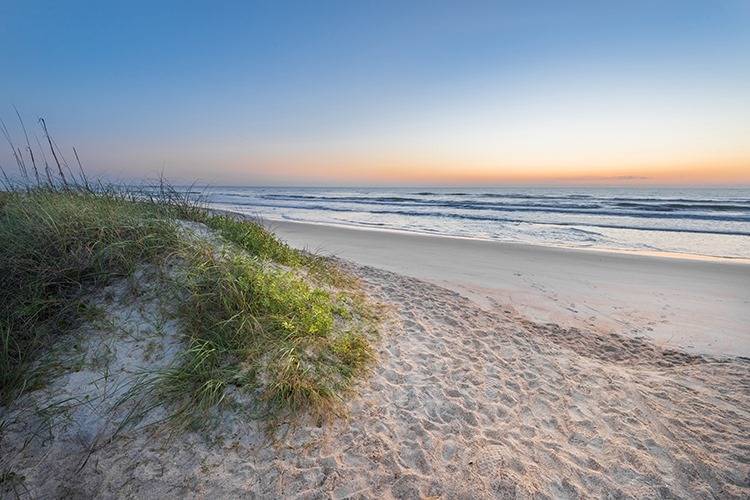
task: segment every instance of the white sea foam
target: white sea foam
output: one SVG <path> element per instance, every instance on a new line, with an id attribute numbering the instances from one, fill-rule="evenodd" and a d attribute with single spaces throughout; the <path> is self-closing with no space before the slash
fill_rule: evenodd
<path id="1" fill-rule="evenodd" d="M 432 189 L 408 188 L 285 188 L 212 187 L 202 192 L 211 205 L 273 220 L 293 220 L 328 224 L 367 227 L 557 246 L 674 252 L 720 257 L 750 258 L 750 189 L 697 189 L 525 188 L 454 188 Z"/>

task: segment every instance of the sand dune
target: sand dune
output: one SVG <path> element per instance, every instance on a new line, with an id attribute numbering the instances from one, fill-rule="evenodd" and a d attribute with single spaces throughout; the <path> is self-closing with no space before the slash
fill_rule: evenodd
<path id="1" fill-rule="evenodd" d="M 347 264 L 362 279 L 369 294 L 386 304 L 390 309 L 376 369 L 347 406 L 348 417 L 281 427 L 270 439 L 259 425 L 229 411 L 209 434 L 191 433 L 176 438 L 165 428 L 121 431 L 109 444 L 93 450 L 63 433 L 51 444 L 22 453 L 17 462 L 41 496 L 198 498 L 248 496 L 305 498 L 474 498 L 687 497 L 746 498 L 750 492 L 750 362 L 740 359 L 719 360 L 667 350 L 646 341 L 615 335 L 599 335 L 582 344 L 583 332 L 534 323 L 501 305 L 481 308 L 455 291 L 378 269 Z M 113 383 L 127 374 L 111 372 Z"/>
<path id="2" fill-rule="evenodd" d="M 63 374 L 46 388 L 27 396 L 32 402 L 75 401 L 68 414 L 51 414 L 43 426 L 21 413 L 5 412 L 6 425 L 1 442 L 4 463 L 23 477 L 33 497 L 226 498 L 245 496 L 268 498 L 748 498 L 750 489 L 750 359 L 692 353 L 627 333 L 538 321 L 525 312 L 523 301 L 502 301 L 502 292 L 473 296 L 453 282 L 452 289 L 378 268 L 341 260 L 342 265 L 362 279 L 365 292 L 387 307 L 377 364 L 345 406 L 345 415 L 318 422 L 303 418 L 283 423 L 269 434 L 264 423 L 249 419 L 241 410 L 250 401 L 230 390 L 227 398 L 235 402 L 209 430 L 176 435 L 153 415 L 149 427 L 121 428 L 118 424 L 127 408 L 115 408 L 107 393 L 120 394 L 136 381 L 134 368 L 168 362 L 175 350 L 174 324 L 160 335 L 146 319 L 162 310 L 158 294 L 145 294 L 137 301 L 127 301 L 122 283 L 112 285 L 110 312 L 119 335 L 88 329 L 74 343 L 85 356 L 97 355 L 103 344 L 110 360 L 105 376 L 90 370 Z M 442 263 L 444 278 L 457 270 L 459 257 L 451 253 L 437 261 L 427 244 L 421 259 L 387 263 L 417 273 Z M 537 265 L 523 269 L 538 276 L 552 265 L 533 253 L 521 253 L 497 266 L 513 266 L 512 259 L 533 259 Z M 387 238 L 369 241 L 372 255 L 386 255 L 394 241 Z M 604 257 L 592 264 L 592 275 L 600 276 L 617 261 Z M 31 432 L 46 426 L 55 430 L 43 439 L 25 443 Z M 503 271 L 484 271 L 483 280 L 497 280 Z M 746 297 L 729 294 L 721 299 L 735 305 Z M 687 281 L 710 269 L 699 266 Z M 601 283 L 606 290 L 616 290 L 616 284 Z M 666 266 L 667 275 L 683 268 Z M 637 278 L 647 280 L 643 266 Z"/>

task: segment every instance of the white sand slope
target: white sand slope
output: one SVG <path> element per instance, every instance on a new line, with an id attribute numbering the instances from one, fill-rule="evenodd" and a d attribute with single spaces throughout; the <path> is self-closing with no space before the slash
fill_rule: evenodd
<path id="1" fill-rule="evenodd" d="M 750 357 L 750 262 L 717 262 L 546 247 L 286 222 L 267 222 L 279 236 L 296 246 L 339 256 L 364 264 L 422 279 L 457 291 L 483 305 L 499 302 L 536 321 L 578 327 L 603 333 L 613 332 L 650 338 L 659 344 L 675 347 L 694 353 Z"/>

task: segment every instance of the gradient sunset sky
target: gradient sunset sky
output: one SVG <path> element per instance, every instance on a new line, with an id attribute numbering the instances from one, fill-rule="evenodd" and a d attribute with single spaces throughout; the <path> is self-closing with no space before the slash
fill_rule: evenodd
<path id="1" fill-rule="evenodd" d="M 320 185 L 641 184 L 750 185 L 750 1 L 492 2 L 303 1 L 299 2 L 44 2 L 0 1 L 0 39 L 4 48 L 0 72 L 0 116 L 15 129 L 14 104 L 30 124 L 44 115 L 64 151 L 75 145 L 91 173 L 117 179 L 154 177 L 161 171 L 174 182 L 197 180 L 215 184 Z M 0 147 L 0 165 L 12 166 L 7 148 Z"/>

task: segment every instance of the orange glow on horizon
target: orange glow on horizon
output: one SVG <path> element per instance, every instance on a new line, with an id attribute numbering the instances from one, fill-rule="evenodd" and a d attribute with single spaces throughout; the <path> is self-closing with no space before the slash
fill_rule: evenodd
<path id="1" fill-rule="evenodd" d="M 309 182 L 334 184 L 391 185 L 481 185 L 504 184 L 591 185 L 634 185 L 638 186 L 659 185 L 750 185 L 750 157 L 746 159 L 728 159 L 713 161 L 680 162 L 634 166 L 625 165 L 604 167 L 582 166 L 539 166 L 510 163 L 504 166 L 465 163 L 461 168 L 455 164 L 422 162 L 405 160 L 397 161 L 367 161 L 339 158 L 325 160 L 285 161 L 273 160 L 262 162 L 252 162 L 255 171 L 263 164 L 262 170 L 269 172 L 268 180 L 294 178 Z M 247 168 L 238 164 L 234 170 L 239 179 Z"/>

